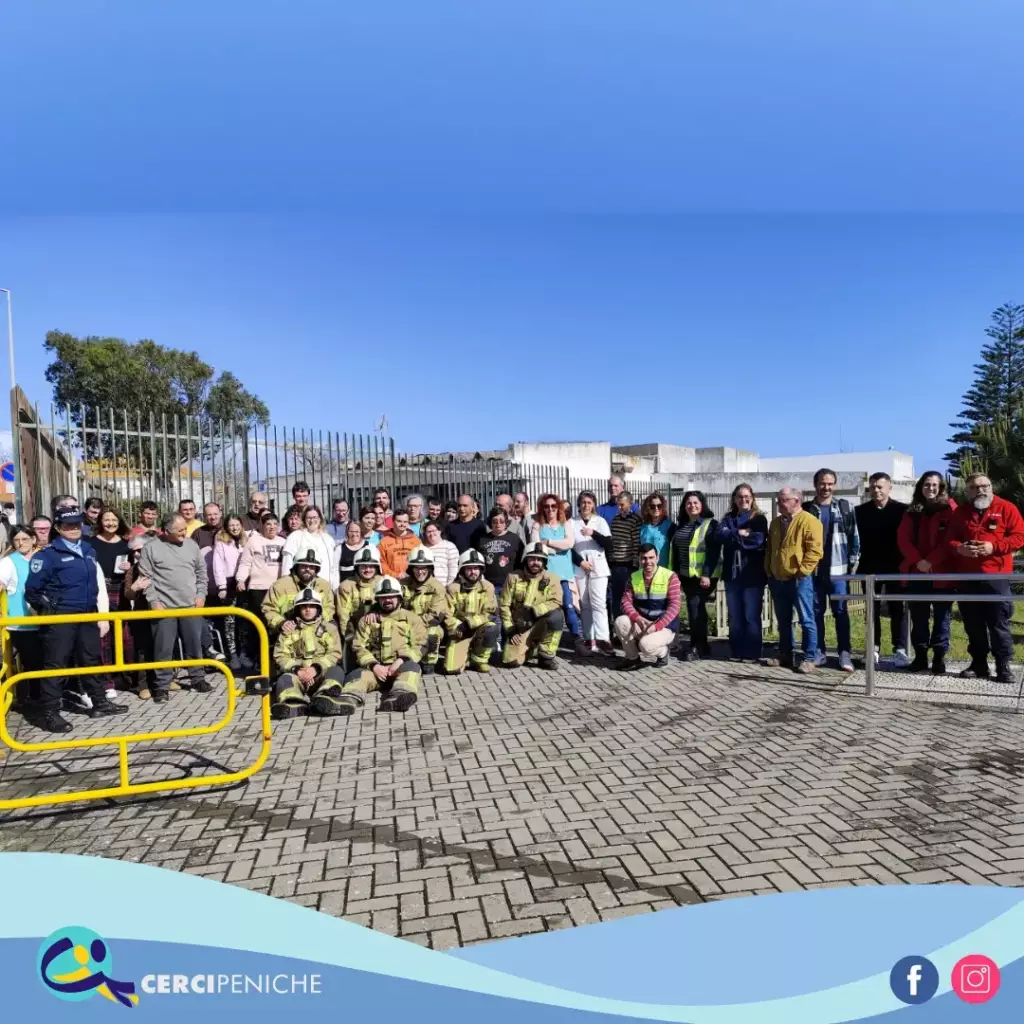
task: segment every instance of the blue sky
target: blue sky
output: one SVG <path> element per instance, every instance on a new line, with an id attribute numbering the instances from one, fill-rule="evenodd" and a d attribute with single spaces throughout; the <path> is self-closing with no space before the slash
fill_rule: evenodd
<path id="1" fill-rule="evenodd" d="M 40 342 L 47 329 L 141 337 L 197 350 L 217 367 L 235 370 L 287 425 L 364 430 L 384 411 L 399 444 L 412 450 L 501 446 L 512 440 L 578 438 L 736 445 L 775 454 L 838 449 L 877 447 L 910 450 L 921 468 L 939 459 L 992 307 L 1024 296 L 1019 170 L 1024 163 L 1020 108 L 1024 71 L 1015 49 L 1024 16 L 1019 3 L 985 0 L 968 5 L 869 0 L 854 7 L 799 0 L 729 3 L 493 2 L 289 3 L 152 5 L 96 0 L 6 11 L 0 83 L 0 284 L 14 290 L 19 377 L 33 397 L 46 398 Z"/>

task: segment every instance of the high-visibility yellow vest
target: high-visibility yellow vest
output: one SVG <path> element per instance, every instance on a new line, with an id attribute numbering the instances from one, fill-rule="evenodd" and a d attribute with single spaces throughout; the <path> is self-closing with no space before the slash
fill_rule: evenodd
<path id="1" fill-rule="evenodd" d="M 645 582 L 642 569 L 632 574 L 631 579 L 634 609 L 647 620 L 656 621 L 662 617 L 668 608 L 668 589 L 673 573 L 668 569 L 658 566 L 649 586 Z"/>
<path id="2" fill-rule="evenodd" d="M 698 578 L 704 575 L 704 568 L 706 553 L 706 538 L 712 520 L 708 518 L 700 520 L 690 539 L 687 577 Z M 718 563 L 710 575 L 714 580 L 722 577 L 722 563 L 720 557 Z M 671 560 L 674 564 L 674 544 L 673 547 L 673 556 Z"/>

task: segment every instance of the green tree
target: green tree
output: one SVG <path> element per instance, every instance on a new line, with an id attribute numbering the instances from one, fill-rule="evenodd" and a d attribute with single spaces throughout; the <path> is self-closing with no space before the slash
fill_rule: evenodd
<path id="1" fill-rule="evenodd" d="M 979 431 L 986 425 L 993 426 L 1001 419 L 1005 420 L 1001 431 L 1010 429 L 1017 409 L 1024 401 L 1024 304 L 1005 304 L 991 313 L 991 321 L 985 332 L 990 341 L 982 347 L 981 361 L 974 366 L 974 381 L 963 397 L 963 406 L 958 419 L 950 424 L 955 433 L 947 440 L 956 447 L 946 457 L 954 474 L 959 475 L 964 472 L 964 464 L 969 460 L 975 465 L 979 458 L 991 458 L 991 447 L 983 453 L 981 446 L 994 444 L 994 437 L 990 436 L 982 443 Z"/>
<path id="2" fill-rule="evenodd" d="M 993 422 L 981 424 L 972 435 L 972 447 L 960 464 L 961 484 L 971 474 L 977 472 L 985 473 L 992 481 L 995 492 L 1002 497 L 1024 508 L 1024 406 L 1020 405 L 1009 415 L 1000 415 Z"/>

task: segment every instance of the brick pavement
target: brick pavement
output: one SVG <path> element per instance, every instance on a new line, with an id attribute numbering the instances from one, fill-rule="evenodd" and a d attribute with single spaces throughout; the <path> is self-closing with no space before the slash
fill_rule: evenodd
<path id="1" fill-rule="evenodd" d="M 0 817 L 0 849 L 69 852 L 141 861 L 246 886 L 439 949 L 739 895 L 831 886 L 912 883 L 1024 884 L 1024 722 L 1012 698 L 985 710 L 956 706 L 926 683 L 924 698 L 904 686 L 873 700 L 856 694 L 863 681 L 825 672 L 814 681 L 783 671 L 713 662 L 623 674 L 597 661 L 565 661 L 557 673 L 526 669 L 427 681 L 425 698 L 404 717 L 363 712 L 347 720 L 302 720 L 276 725 L 271 764 L 247 784 L 177 796 Z M 215 736 L 162 745 L 132 754 L 133 779 L 246 765 L 258 747 L 257 704 L 246 699 L 234 724 Z M 116 780 L 116 753 L 59 758 L 11 753 L 0 765 L 0 790 L 5 796 Z M 132 725 L 177 727 L 215 721 L 223 711 L 223 696 L 180 693 L 163 708 L 132 702 Z M 95 735 L 101 726 L 80 718 L 76 735 Z M 23 725 L 20 738 L 41 738 Z"/>

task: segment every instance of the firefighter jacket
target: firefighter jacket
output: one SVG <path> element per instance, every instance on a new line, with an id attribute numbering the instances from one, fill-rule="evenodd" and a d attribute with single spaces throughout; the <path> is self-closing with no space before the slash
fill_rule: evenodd
<path id="1" fill-rule="evenodd" d="M 261 605 L 261 610 L 269 630 L 273 632 L 278 631 L 287 619 L 291 617 L 291 611 L 295 599 L 308 585 L 300 585 L 295 575 L 289 575 L 276 581 L 268 591 Z M 315 590 L 323 604 L 323 618 L 329 622 L 334 620 L 334 602 L 329 583 L 318 576 L 308 587 Z"/>
<path id="2" fill-rule="evenodd" d="M 390 665 L 397 659 L 418 661 L 427 641 L 426 629 L 418 615 L 405 609 L 400 608 L 389 614 L 385 614 L 376 609 L 380 615 L 380 621 L 372 622 L 362 618 L 356 628 L 352 648 L 360 668 L 369 669 L 379 664 Z"/>
<path id="3" fill-rule="evenodd" d="M 561 580 L 552 572 L 545 570 L 532 579 L 521 570 L 509 575 L 501 594 L 501 619 L 506 632 L 523 632 L 530 628 L 535 621 L 562 607 L 563 599 Z"/>
<path id="4" fill-rule="evenodd" d="M 443 625 L 448 616 L 448 595 L 443 585 L 431 576 L 421 585 L 409 582 L 403 583 L 403 607 L 419 616 L 426 626 Z"/>
<path id="5" fill-rule="evenodd" d="M 337 623 L 342 637 L 350 637 L 354 634 L 359 618 L 371 609 L 375 601 L 374 591 L 377 580 L 376 576 L 367 581 L 357 575 L 343 582 L 338 589 L 336 601 Z"/>
<path id="6" fill-rule="evenodd" d="M 475 630 L 492 621 L 497 611 L 497 604 L 493 585 L 482 578 L 468 588 L 460 576 L 447 587 L 448 601 L 448 611 L 445 625 L 449 634 L 456 633 L 461 623 L 465 623 L 470 629 Z"/>
<path id="7" fill-rule="evenodd" d="M 274 645 L 274 662 L 279 673 L 293 673 L 303 667 L 313 667 L 319 680 L 327 670 L 338 664 L 342 654 L 340 637 L 333 623 L 325 622 L 322 617 L 310 623 L 300 622 L 295 630 L 288 634 L 281 634 Z"/>

